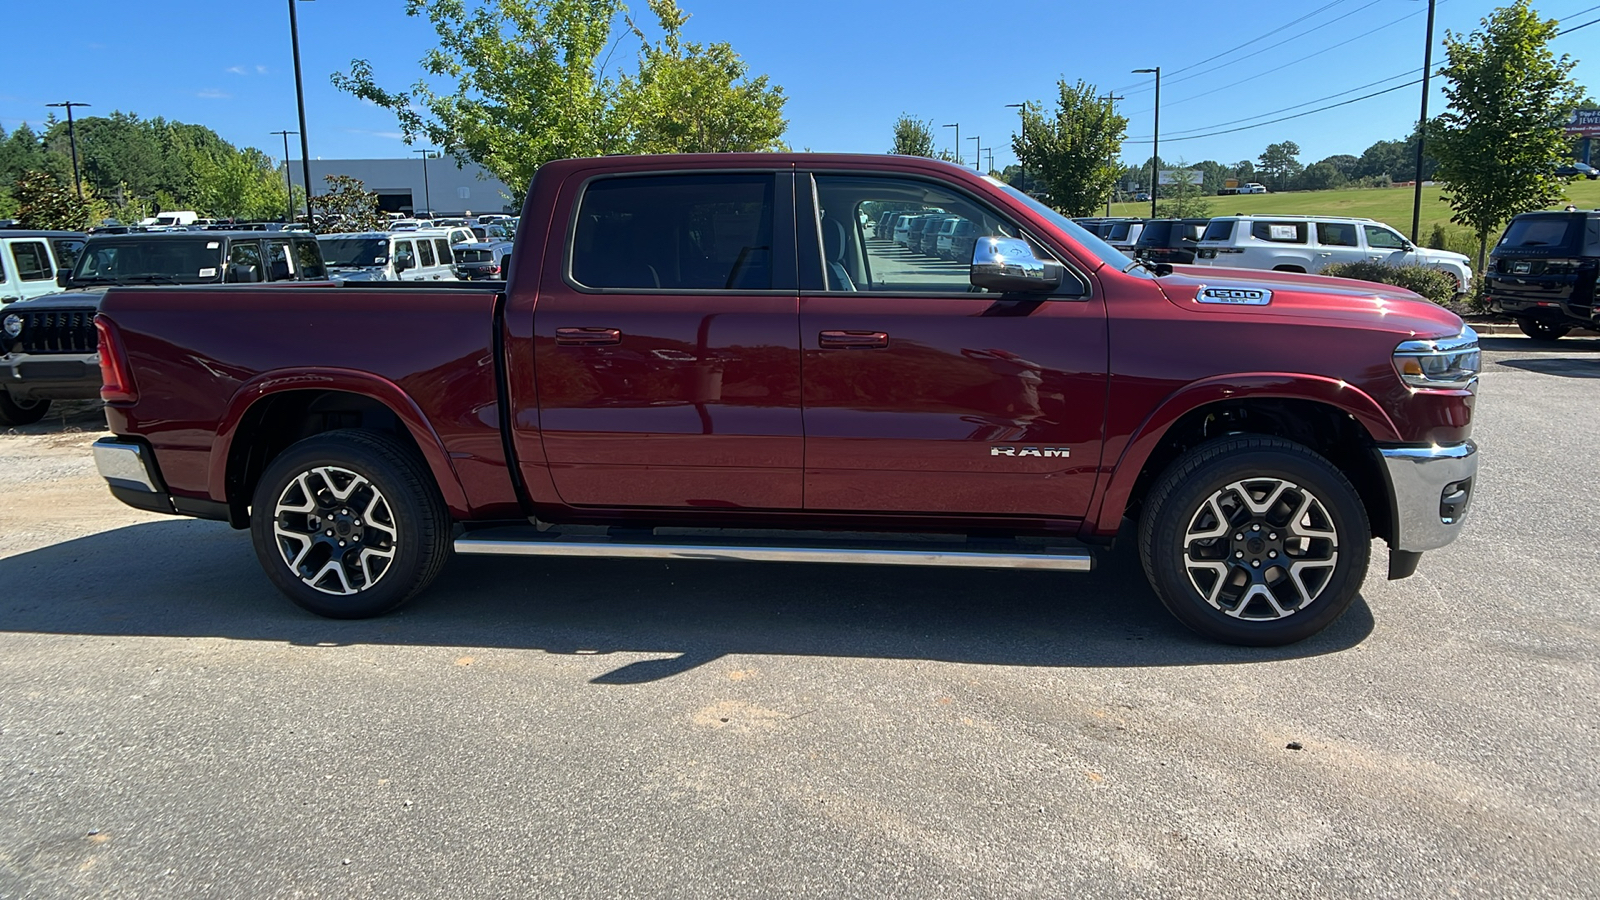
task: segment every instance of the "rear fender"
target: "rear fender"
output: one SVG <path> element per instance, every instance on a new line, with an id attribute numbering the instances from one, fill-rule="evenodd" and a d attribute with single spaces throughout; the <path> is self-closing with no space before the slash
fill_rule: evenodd
<path id="1" fill-rule="evenodd" d="M 241 385 L 231 399 L 213 441 L 208 470 L 208 491 L 213 499 L 226 503 L 228 460 L 240 425 L 251 408 L 264 398 L 280 392 L 314 390 L 339 391 L 368 397 L 386 406 L 407 429 L 425 460 L 453 517 L 461 519 L 470 517 L 470 509 L 463 489 L 445 447 L 418 405 L 404 390 L 388 379 L 365 371 L 328 367 L 315 367 L 263 372 Z"/>
<path id="2" fill-rule="evenodd" d="M 1394 423 L 1381 406 L 1363 391 L 1345 381 L 1323 376 L 1289 373 L 1247 373 L 1219 376 L 1194 382 L 1169 395 L 1141 424 L 1128 441 L 1107 483 L 1098 505 L 1092 503 L 1090 509 L 1098 509 L 1093 533 L 1103 535 L 1116 533 L 1142 469 L 1170 427 L 1187 414 L 1211 403 L 1252 399 L 1287 399 L 1315 401 L 1341 410 L 1352 416 L 1376 442 L 1397 442 L 1401 440 Z"/>

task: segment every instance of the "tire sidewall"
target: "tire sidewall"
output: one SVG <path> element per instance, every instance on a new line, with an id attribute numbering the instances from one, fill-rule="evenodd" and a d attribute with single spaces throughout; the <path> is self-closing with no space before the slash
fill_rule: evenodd
<path id="1" fill-rule="evenodd" d="M 375 448 L 370 434 L 359 440 L 335 431 L 300 441 L 275 458 L 260 478 L 253 496 L 250 519 L 253 545 L 258 559 L 270 580 L 298 606 L 323 617 L 346 619 L 365 618 L 380 615 L 400 606 L 430 580 L 434 564 L 425 522 L 438 513 L 414 487 L 415 478 L 407 478 L 405 457 Z M 350 596 L 325 594 L 304 583 L 283 558 L 273 531 L 276 504 L 287 486 L 300 474 L 321 466 L 332 466 L 355 472 L 370 480 L 387 502 L 396 530 L 396 556 L 374 586 Z"/>
<path id="2" fill-rule="evenodd" d="M 0 390 L 0 425 L 11 426 L 21 426 L 33 424 L 43 419 L 48 412 L 51 405 L 51 400 L 41 399 L 30 401 L 20 401 L 13 397 L 8 391 Z"/>
<path id="3" fill-rule="evenodd" d="M 1353 486 L 1333 465 L 1306 448 L 1280 441 L 1278 446 L 1224 452 L 1193 470 L 1167 493 L 1149 521 L 1148 535 L 1140 544 L 1146 551 L 1146 571 L 1168 611 L 1194 631 L 1225 642 L 1255 646 L 1274 646 L 1300 641 L 1328 627 L 1345 612 L 1361 587 L 1369 564 L 1371 536 L 1365 510 Z M 1280 478 L 1310 490 L 1332 518 L 1338 539 L 1339 561 L 1325 588 L 1305 610 L 1271 622 L 1234 619 L 1207 603 L 1191 583 L 1183 563 L 1186 555 L 1184 536 L 1202 501 L 1227 485 L 1240 480 L 1261 477 Z"/>

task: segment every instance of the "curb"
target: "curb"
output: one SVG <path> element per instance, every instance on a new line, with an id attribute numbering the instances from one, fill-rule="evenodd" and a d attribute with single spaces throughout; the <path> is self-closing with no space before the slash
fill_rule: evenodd
<path id="1" fill-rule="evenodd" d="M 1468 321 L 1467 323 L 1479 336 L 1524 336 L 1518 326 L 1510 324 L 1488 323 L 1475 323 Z M 1585 328 L 1575 328 L 1569 335 L 1577 337 L 1587 337 L 1600 336 L 1600 333 Z"/>

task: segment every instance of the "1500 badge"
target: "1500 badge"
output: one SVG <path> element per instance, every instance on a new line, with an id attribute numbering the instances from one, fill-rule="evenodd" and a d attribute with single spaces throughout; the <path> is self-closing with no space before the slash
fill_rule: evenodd
<path id="1" fill-rule="evenodd" d="M 997 447 L 991 447 L 991 456 L 1022 457 L 1070 457 L 1070 448 L 1062 447 Z"/>
<path id="2" fill-rule="evenodd" d="M 1253 288 L 1211 287 L 1202 287 L 1197 296 L 1197 302 L 1212 304 L 1260 306 L 1269 304 L 1273 293 L 1269 290 Z"/>

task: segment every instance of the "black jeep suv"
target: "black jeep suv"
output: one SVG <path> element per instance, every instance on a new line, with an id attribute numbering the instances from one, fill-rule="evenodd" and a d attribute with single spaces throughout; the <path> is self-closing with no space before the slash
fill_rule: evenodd
<path id="1" fill-rule="evenodd" d="M 1486 291 L 1489 309 L 1514 317 L 1522 331 L 1530 337 L 1543 340 L 1557 340 L 1576 327 L 1597 327 L 1596 314 L 1597 281 L 1600 277 L 1600 210 L 1567 212 L 1532 212 L 1516 216 L 1492 251 L 1486 278 Z"/>

